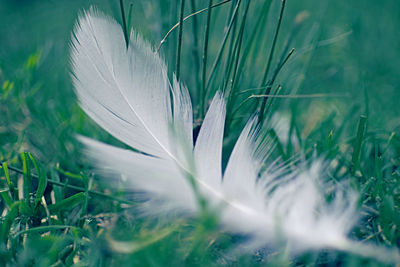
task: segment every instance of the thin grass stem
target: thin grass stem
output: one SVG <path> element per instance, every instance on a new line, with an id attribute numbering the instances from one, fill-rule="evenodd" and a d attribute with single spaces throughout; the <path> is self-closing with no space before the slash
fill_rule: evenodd
<path id="1" fill-rule="evenodd" d="M 242 17 L 243 17 L 239 28 L 239 32 L 237 36 L 234 36 L 234 34 L 232 34 L 232 38 L 236 37 L 233 47 L 232 54 L 234 55 L 230 56 L 229 57 L 226 69 L 226 73 L 225 73 L 223 90 L 225 94 L 228 98 L 228 102 L 227 105 L 229 108 L 229 101 L 233 84 L 236 78 L 240 56 L 243 40 L 243 36 L 246 23 L 247 16 L 250 3 L 250 1 L 247 1 L 247 5 L 246 6 Z M 229 90 L 227 89 L 229 84 L 230 82 L 231 84 Z M 232 69 L 233 71 L 232 78 L 229 77 L 231 77 Z"/>
<path id="2" fill-rule="evenodd" d="M 247 4 L 244 13 L 242 22 L 240 27 L 239 36 L 239 42 L 236 56 L 235 60 L 233 76 L 231 80 L 231 86 L 228 93 L 229 105 L 233 105 L 234 104 L 233 99 L 233 91 L 234 85 L 236 81 L 238 67 L 243 39 L 247 16 L 250 4 L 250 1 L 247 1 Z"/>
<path id="3" fill-rule="evenodd" d="M 363 115 L 361 115 L 358 123 L 357 130 L 356 139 L 355 139 L 353 147 L 354 147 L 353 151 L 352 160 L 351 173 L 354 175 L 357 169 L 359 168 L 361 151 L 362 145 L 363 139 L 364 141 L 367 125 L 367 117 Z"/>
<path id="4" fill-rule="evenodd" d="M 345 97 L 349 97 L 349 95 L 347 94 L 324 94 L 320 93 L 322 94 L 314 94 L 294 95 L 278 95 L 274 94 L 266 95 L 252 95 L 247 98 L 266 98 L 264 97 L 271 98 L 289 98 L 296 99 L 323 98 L 332 98 Z"/>
<path id="5" fill-rule="evenodd" d="M 185 0 L 181 0 L 180 9 L 179 28 L 177 45 L 177 49 L 176 66 L 176 75 L 178 81 L 180 77 L 180 68 L 181 56 L 182 40 L 183 28 L 184 10 L 185 4 Z"/>
<path id="6" fill-rule="evenodd" d="M 279 71 L 283 66 L 285 64 L 278 64 L 278 67 L 274 74 L 272 78 L 268 83 L 267 80 L 270 70 L 272 63 L 273 58 L 280 29 L 283 17 L 286 4 L 286 0 L 282 0 L 282 1 L 279 18 L 278 19 L 278 23 L 275 32 L 272 44 L 268 58 L 266 67 L 264 73 L 263 78 L 260 84 L 260 87 L 264 86 L 268 86 L 264 94 L 267 95 L 269 94 L 272 88 L 273 83 Z M 264 119 L 264 112 L 266 107 L 266 103 L 268 99 L 269 98 L 263 98 L 260 105 L 259 112 L 258 123 L 261 125 Z M 284 61 L 286 64 L 286 62 L 293 52 L 293 48 L 292 50 L 289 54 Z M 257 106 L 259 102 L 257 102 L 256 104 L 256 108 Z"/>
<path id="7" fill-rule="evenodd" d="M 127 204 L 134 205 L 135 203 L 131 201 L 118 198 L 101 192 L 91 190 L 87 190 L 88 193 L 101 197 L 103 197 L 123 203 Z M 82 192 L 86 192 L 85 188 L 64 183 L 50 179 L 46 179 L 48 183 L 56 186 L 64 187 Z M 24 174 L 24 171 L 18 168 L 12 166 L 8 166 L 8 169 L 18 173 L 20 174 Z M 38 176 L 34 174 L 30 174 L 30 177 L 37 179 L 39 179 L 39 177 Z M 3 163 L 0 163 L 0 166 L 3 166 Z"/>
<path id="8" fill-rule="evenodd" d="M 127 26 L 125 12 L 123 1 L 124 0 L 120 0 L 120 8 L 122 19 L 123 28 L 124 36 L 126 44 L 127 48 L 129 44 L 128 33 Z"/>
<path id="9" fill-rule="evenodd" d="M 203 118 L 205 113 L 206 99 L 206 79 L 207 59 L 208 49 L 209 39 L 209 35 L 211 18 L 212 10 L 213 0 L 209 0 L 207 15 L 207 19 L 206 24 L 204 42 L 203 50 L 202 63 L 202 86 L 200 104 L 200 118 Z"/>
<path id="10" fill-rule="evenodd" d="M 295 51 L 294 48 L 293 48 L 277 67 L 270 81 L 268 82 L 266 91 L 265 95 L 269 95 L 270 92 L 275 81 L 279 73 L 282 68 L 286 63 L 294 52 Z M 262 99 L 262 101 L 261 106 L 259 112 L 258 122 L 262 124 L 264 117 L 264 116 L 266 105 L 268 98 L 266 97 Z"/>
<path id="11" fill-rule="evenodd" d="M 199 47 L 198 32 L 198 24 L 197 17 L 193 16 L 192 30 L 193 38 L 193 42 L 194 44 L 192 48 L 192 52 L 194 60 L 194 62 L 195 82 L 197 90 L 199 90 L 201 85 L 200 84 L 199 70 L 200 66 L 200 59 L 198 47 Z M 195 1 L 196 0 L 191 0 L 191 5 L 192 13 L 195 13 L 196 8 Z"/>
<path id="12" fill-rule="evenodd" d="M 247 38 L 247 44 L 245 48 L 238 67 L 238 72 L 242 72 L 247 60 L 249 59 L 249 56 L 252 50 L 253 50 L 257 40 L 256 41 L 257 33 L 259 33 L 261 29 L 262 30 L 261 26 L 265 24 L 266 14 L 268 14 L 269 9 L 270 7 L 271 1 L 266 1 L 263 5 L 263 6 L 257 19 L 257 22 L 253 28 L 249 38 Z M 228 132 L 231 127 L 230 122 L 232 121 L 234 112 L 233 114 L 232 110 L 233 106 L 228 104 L 227 109 L 227 118 L 226 122 L 227 126 L 225 130 L 227 134 Z M 254 111 L 257 105 L 257 102 L 254 103 L 254 108 L 252 107 L 249 109 Z M 253 55 L 257 56 L 257 53 L 253 53 Z M 236 96 L 239 93 L 235 93 L 235 98 Z M 253 57 L 252 61 L 256 60 Z M 261 87 L 264 88 L 266 87 Z"/>
<path id="13" fill-rule="evenodd" d="M 237 108 L 232 112 L 232 117 L 243 107 L 245 103 L 252 99 L 259 98 L 273 98 L 294 99 L 301 99 L 322 98 L 335 98 L 346 97 L 350 97 L 350 95 L 346 94 L 320 94 L 316 93 L 318 94 L 309 94 L 299 95 L 301 94 L 293 95 L 280 95 L 272 94 L 264 95 L 266 94 L 256 95 L 252 94 L 239 104 Z M 259 89 L 263 89 L 261 88 L 256 88 Z"/>
<path id="14" fill-rule="evenodd" d="M 211 69 L 210 74 L 208 78 L 206 88 L 208 89 L 210 85 L 211 81 L 211 80 L 216 72 L 216 69 L 219 64 L 223 54 L 229 34 L 230 34 L 233 24 L 234 26 L 234 21 L 236 21 L 237 16 L 237 12 L 242 1 L 243 0 L 239 0 L 236 4 L 232 14 L 231 19 L 228 25 L 227 29 L 225 33 L 220 47 L 218 51 L 216 59 L 215 59 Z"/>
<path id="15" fill-rule="evenodd" d="M 160 42 L 156 50 L 157 54 L 161 48 L 161 47 L 166 41 L 166 40 L 173 31 L 175 29 L 179 26 L 179 22 L 178 22 L 168 31 Z M 194 16 L 204 12 L 208 10 L 210 8 L 205 8 L 198 11 L 187 16 L 182 20 L 185 21 L 190 18 Z M 212 6 L 211 8 L 214 8 L 222 5 L 231 1 L 233 0 L 226 0 L 221 2 L 220 2 Z"/>
<path id="16" fill-rule="evenodd" d="M 224 76 L 225 84 L 228 84 L 225 82 L 229 80 L 232 64 L 232 63 L 235 57 L 235 53 L 237 48 L 237 37 L 238 35 L 236 34 L 237 30 L 238 20 L 237 15 L 236 17 L 233 21 L 233 23 L 231 31 L 232 32 L 229 44 L 229 48 L 227 54 L 227 60 L 225 66 L 225 72 Z M 226 86 L 224 86 L 224 91 L 226 88 Z"/>
<path id="17" fill-rule="evenodd" d="M 275 32 L 272 44 L 268 58 L 266 67 L 264 73 L 262 81 L 260 85 L 260 87 L 265 85 L 269 72 L 271 66 L 274 53 L 278 37 L 280 30 L 281 24 L 283 17 L 284 12 L 286 3 L 286 0 L 282 0 L 281 8 L 277 26 Z"/>

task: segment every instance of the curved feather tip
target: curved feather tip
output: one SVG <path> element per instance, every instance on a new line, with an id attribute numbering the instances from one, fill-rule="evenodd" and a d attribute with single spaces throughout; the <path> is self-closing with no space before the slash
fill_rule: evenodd
<path id="1" fill-rule="evenodd" d="M 195 145 L 192 138 L 192 106 L 188 90 L 174 78 L 172 84 L 168 81 L 166 65 L 141 37 L 132 31 L 127 49 L 123 31 L 115 21 L 92 9 L 80 17 L 74 31 L 71 56 L 74 87 L 82 109 L 98 124 L 116 138 L 142 153 L 110 146 L 84 137 L 79 138 L 86 145 L 88 155 L 94 159 L 103 170 L 108 169 L 128 177 L 131 188 L 148 193 L 150 203 L 158 203 L 146 211 L 151 215 L 174 210 L 194 215 L 199 211 L 198 194 L 208 202 L 210 208 L 219 209 L 221 227 L 227 231 L 249 235 L 252 239 L 247 245 L 252 248 L 272 245 L 283 237 L 290 242 L 296 250 L 330 248 L 349 250 L 347 234 L 354 225 L 356 196 L 353 192 L 344 194 L 345 190 L 336 189 L 336 197 L 328 204 L 318 185 L 322 163 L 316 160 L 310 168 L 286 169 L 286 167 L 263 166 L 272 148 L 267 142 L 259 140 L 254 118 L 247 123 L 235 145 L 224 173 L 222 173 L 221 161 L 225 118 L 225 105 L 223 96 L 219 93 L 215 96 L 207 112 Z"/>

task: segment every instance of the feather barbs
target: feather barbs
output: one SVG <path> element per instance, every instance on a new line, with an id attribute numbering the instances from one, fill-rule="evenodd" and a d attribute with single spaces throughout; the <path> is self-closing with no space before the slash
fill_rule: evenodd
<path id="1" fill-rule="evenodd" d="M 138 34 L 132 33 L 127 49 L 122 29 L 115 21 L 92 9 L 81 16 L 74 32 L 71 56 L 74 87 L 82 109 L 98 124 L 116 138 L 142 153 L 110 146 L 85 137 L 79 138 L 87 146 L 87 153 L 100 167 L 127 176 L 131 187 L 136 190 L 146 192 L 155 203 L 146 213 L 157 214 L 175 210 L 194 215 L 199 211 L 198 199 L 187 176 L 193 177 L 199 192 L 212 208 L 222 208 L 219 212 L 221 227 L 233 233 L 250 234 L 255 248 L 266 245 L 277 239 L 277 228 L 285 238 L 304 248 L 318 249 L 327 247 L 342 248 L 350 244 L 346 236 L 355 222 L 356 193 L 350 192 L 346 198 L 338 188 L 336 198 L 327 203 L 322 192 L 318 188 L 315 181 L 322 174 L 320 161 L 311 163 L 311 168 L 298 169 L 287 174 L 279 168 L 262 169 L 262 165 L 269 154 L 272 147 L 259 141 L 254 117 L 244 127 L 234 147 L 224 172 L 221 167 L 225 117 L 225 102 L 221 93 L 216 94 L 203 121 L 195 146 L 193 144 L 193 112 L 189 92 L 174 76 L 170 85 L 165 63 Z"/>

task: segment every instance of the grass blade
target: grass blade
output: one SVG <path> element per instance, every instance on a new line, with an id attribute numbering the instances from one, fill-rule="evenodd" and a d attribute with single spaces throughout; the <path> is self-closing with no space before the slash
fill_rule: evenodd
<path id="1" fill-rule="evenodd" d="M 35 197 L 35 203 L 36 207 L 40 202 L 47 186 L 47 176 L 43 173 L 45 172 L 41 171 L 39 177 L 39 181 Z"/>
<path id="2" fill-rule="evenodd" d="M 97 196 L 102 198 L 106 198 L 112 200 L 122 203 L 133 205 L 136 203 L 134 202 L 109 195 L 108 194 L 92 190 L 88 190 L 89 194 Z M 53 185 L 54 186 L 63 187 L 71 189 L 82 192 L 85 192 L 85 188 L 73 185 L 66 184 L 52 179 L 47 179 L 48 183 Z M 22 170 L 11 166 L 9 166 L 9 169 L 18 173 L 22 174 L 23 172 Z M 39 177 L 35 175 L 31 174 L 32 178 L 39 179 Z"/>
<path id="3" fill-rule="evenodd" d="M 83 181 L 83 176 L 79 174 L 75 174 L 67 171 L 65 171 L 59 167 L 56 168 L 57 172 L 58 172 L 63 175 L 69 178 L 75 179 L 79 181 Z"/>
<path id="4" fill-rule="evenodd" d="M 10 178 L 8 167 L 7 163 L 5 162 L 4 161 L 1 165 L 2 168 L 6 179 L 7 184 L 11 194 L 13 195 L 15 191 L 15 188 Z"/>
<path id="5" fill-rule="evenodd" d="M 286 0 L 282 0 L 281 8 L 277 26 L 275 32 L 271 48 L 268 58 L 266 67 L 264 73 L 262 81 L 260 85 L 260 87 L 263 86 L 265 86 L 271 65 L 275 49 L 278 37 L 280 30 L 281 24 L 283 17 L 284 12 L 286 3 Z"/>
<path id="6" fill-rule="evenodd" d="M 12 207 L 10 206 L 14 203 L 10 195 L 10 191 L 7 189 L 5 190 L 0 190 L 0 194 L 4 201 L 8 207 Z"/>
<path id="7" fill-rule="evenodd" d="M 69 229 L 79 230 L 78 228 L 73 226 L 67 225 L 52 225 L 48 226 L 41 226 L 17 232 L 14 235 L 14 237 L 16 237 L 20 235 L 25 234 L 41 232 L 46 232 L 58 230 Z"/>
<path id="8" fill-rule="evenodd" d="M 35 208 L 39 204 L 41 200 L 47 186 L 47 177 L 41 169 L 39 165 L 37 163 L 35 159 L 31 153 L 28 153 L 29 156 L 35 168 L 38 175 L 38 186 L 36 190 L 35 199 Z"/>
<path id="9" fill-rule="evenodd" d="M 183 26 L 184 11 L 185 5 L 185 0 L 181 0 L 180 9 L 179 28 L 177 45 L 177 49 L 176 66 L 176 75 L 178 81 L 180 76 L 180 71 L 181 53 L 182 42 Z"/>
<path id="10" fill-rule="evenodd" d="M 243 18 L 240 26 L 239 35 L 237 39 L 236 49 L 235 47 L 236 52 L 234 64 L 234 69 L 232 77 L 230 80 L 231 81 L 231 85 L 229 89 L 228 89 L 226 93 L 231 101 L 232 99 L 232 95 L 234 95 L 234 93 L 232 90 L 236 81 L 236 77 L 238 72 L 238 67 L 240 56 L 243 41 L 243 37 L 246 23 L 247 16 L 250 4 L 251 1 L 247 1 L 247 5 L 246 5 L 244 13 L 242 17 L 244 17 Z M 227 88 L 227 83 L 224 88 L 224 89 Z M 229 79 L 225 80 L 229 82 Z"/>
<path id="11" fill-rule="evenodd" d="M 122 18 L 123 30 L 125 40 L 126 44 L 126 47 L 128 47 L 129 43 L 129 41 L 127 25 L 125 13 L 123 0 L 120 0 L 120 9 Z"/>
<path id="12" fill-rule="evenodd" d="M 193 16 L 192 30 L 193 40 L 194 46 L 193 44 L 192 51 L 194 61 L 193 68 L 194 66 L 194 71 L 195 79 L 196 89 L 199 90 L 201 85 L 200 83 L 200 79 L 199 75 L 200 71 L 199 72 L 200 64 L 199 48 L 198 33 L 198 24 L 197 17 Z M 196 8 L 195 1 L 196 0 L 191 0 L 191 5 L 192 13 L 195 13 Z"/>
<path id="13" fill-rule="evenodd" d="M 0 240 L 1 242 L 6 243 L 8 238 L 7 238 L 10 232 L 10 229 L 13 223 L 17 217 L 19 212 L 19 202 L 14 202 L 10 207 L 7 214 L 4 218 L 2 223 L 0 225 L 1 232 L 0 233 Z"/>
<path id="14" fill-rule="evenodd" d="M 20 155 L 22 161 L 23 167 L 23 190 L 24 200 L 25 198 L 28 202 L 29 201 L 31 190 L 32 192 L 32 184 L 30 170 L 30 162 L 28 159 L 28 153 L 24 152 L 23 151 Z"/>
<path id="15" fill-rule="evenodd" d="M 179 26 L 179 22 L 178 22 L 168 31 L 160 42 L 156 50 L 157 54 L 161 48 L 161 47 L 166 41 L 166 40 L 172 32 L 175 29 Z M 204 8 L 187 16 L 182 20 L 185 21 L 190 18 L 194 16 L 209 10 L 209 8 Z M 211 8 L 214 8 L 222 5 L 231 1 L 233 0 L 226 0 L 221 2 L 220 2 L 212 6 Z"/>
<path id="16" fill-rule="evenodd" d="M 74 195 L 64 199 L 54 204 L 48 206 L 49 211 L 52 212 L 59 212 L 63 210 L 68 210 L 72 209 L 81 203 L 85 200 L 85 193 L 83 192 L 81 192 Z"/>
<path id="17" fill-rule="evenodd" d="M 28 204 L 26 199 L 24 199 L 19 201 L 19 209 L 20 213 L 29 217 L 32 217 L 34 214 L 32 209 Z"/>
<path id="18" fill-rule="evenodd" d="M 223 54 L 225 48 L 228 37 L 231 32 L 232 27 L 237 17 L 237 13 L 242 0 L 238 0 L 235 7 L 226 31 L 223 38 L 222 42 L 218 51 L 216 59 L 215 59 L 211 69 L 210 74 L 207 81 L 206 87 L 208 90 L 212 79 L 216 73 L 216 69 L 219 64 Z"/>
<path id="19" fill-rule="evenodd" d="M 255 53 L 251 53 L 254 49 L 256 44 L 260 42 L 258 35 L 259 32 L 263 32 L 265 25 L 265 21 L 271 5 L 271 0 L 268 1 L 265 1 L 260 12 L 258 16 L 256 25 L 252 29 L 252 31 L 249 38 L 247 38 L 247 43 L 240 61 L 238 68 L 238 72 L 241 73 L 245 66 L 247 61 L 253 62 L 256 61 L 259 49 L 254 52 Z M 227 116 L 226 125 L 227 123 L 226 132 L 232 127 L 231 123 L 234 118 L 234 114 L 246 103 L 248 99 L 246 99 L 237 106 L 233 111 L 234 105 L 230 104 L 227 107 Z M 236 103 L 236 95 L 232 95 L 233 99 L 230 103 Z M 250 105 L 256 107 L 257 102 L 254 100 L 254 104 Z M 251 108 L 248 110 L 255 110 L 255 108 Z M 237 91 L 237 88 L 233 88 L 234 91 Z M 250 58 L 250 54 L 254 55 Z M 265 87 L 259 88 L 261 89 Z"/>
<path id="20" fill-rule="evenodd" d="M 143 249 L 165 238 L 174 232 L 177 228 L 176 226 L 172 226 L 161 230 L 148 233 L 143 237 L 137 238 L 133 241 L 121 241 L 115 240 L 110 237 L 108 239 L 110 245 L 112 250 L 118 253 L 122 253 L 127 254 L 134 253 Z"/>
<path id="21" fill-rule="evenodd" d="M 367 124 L 367 117 L 361 114 L 358 124 L 357 130 L 357 134 L 354 142 L 352 158 L 352 162 L 351 173 L 354 175 L 356 171 L 359 167 L 361 150 L 362 144 L 366 130 Z"/>
<path id="22" fill-rule="evenodd" d="M 200 113 L 200 118 L 203 118 L 205 113 L 206 97 L 206 78 L 207 58 L 209 40 L 209 36 L 211 17 L 211 9 L 213 2 L 213 0 L 209 0 L 207 15 L 207 20 L 206 24 L 204 42 L 202 60 L 202 86 L 200 102 L 200 110 L 199 115 Z"/>

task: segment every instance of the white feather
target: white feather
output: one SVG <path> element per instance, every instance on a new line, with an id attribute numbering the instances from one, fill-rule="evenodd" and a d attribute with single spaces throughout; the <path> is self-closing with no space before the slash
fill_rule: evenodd
<path id="1" fill-rule="evenodd" d="M 130 150 L 123 149 L 112 146 L 84 137 L 80 137 L 80 141 L 84 143 L 89 148 L 87 151 L 88 156 L 96 161 L 98 168 L 106 175 L 122 174 L 127 177 L 129 186 L 134 190 L 141 192 L 146 192 L 155 204 L 144 213 L 148 214 L 157 214 L 161 212 L 165 212 L 174 211 L 197 212 L 198 208 L 197 201 L 192 191 L 192 189 L 181 169 L 173 161 L 137 153 Z"/>
<path id="2" fill-rule="evenodd" d="M 72 52 L 73 82 L 81 106 L 93 120 L 115 137 L 130 146 L 147 154 L 146 155 L 105 145 L 85 138 L 80 138 L 89 148 L 89 155 L 97 159 L 99 166 L 110 169 L 115 169 L 129 177 L 132 185 L 136 190 L 143 190 L 158 198 L 165 198 L 169 200 L 166 209 L 184 208 L 193 209 L 193 195 L 185 175 L 192 172 L 190 159 L 185 156 L 192 150 L 192 115 L 190 98 L 186 88 L 174 81 L 172 89 L 168 80 L 165 64 L 141 38 L 132 32 L 128 50 L 125 45 L 122 29 L 115 21 L 92 9 L 80 18 L 74 31 Z M 170 93 L 173 97 L 173 110 L 172 112 Z M 175 194 L 178 188 L 183 190 L 179 194 Z M 177 147 L 177 137 L 182 137 Z"/>
<path id="3" fill-rule="evenodd" d="M 128 145 L 145 153 L 143 154 L 107 145 L 84 137 L 79 138 L 88 148 L 88 155 L 96 160 L 98 166 L 126 176 L 134 190 L 147 192 L 150 198 L 157 202 L 147 211 L 154 214 L 176 210 L 189 214 L 196 214 L 200 209 L 189 177 L 193 178 L 202 196 L 208 201 L 210 208 L 219 210 L 221 227 L 233 233 L 248 234 L 251 238 L 250 246 L 254 248 L 266 245 L 270 246 L 281 237 L 291 242 L 298 250 L 327 248 L 348 249 L 351 243 L 346 236 L 355 222 L 355 194 L 351 192 L 345 196 L 342 190 L 337 189 L 335 198 L 328 205 L 316 181 L 321 173 L 321 164 L 318 160 L 309 168 L 298 169 L 287 172 L 283 169 L 270 167 L 265 170 L 262 166 L 271 149 L 269 143 L 258 141 L 254 118 L 247 123 L 234 147 L 224 174 L 221 167 L 225 114 L 225 105 L 222 95 L 218 93 L 214 98 L 206 115 L 194 149 L 192 137 L 192 106 L 187 89 L 174 78 L 172 87 L 168 80 L 165 64 L 140 37 L 133 33 L 126 50 L 122 29 L 116 22 L 92 10 L 80 18 L 75 30 L 72 52 L 73 77 L 75 89 L 82 107 L 92 119 L 115 137 Z"/>
<path id="4" fill-rule="evenodd" d="M 165 64 L 139 36 L 133 34 L 126 50 L 122 29 L 115 21 L 92 10 L 81 18 L 75 28 L 72 53 L 73 78 L 74 86 L 82 107 L 92 119 L 119 140 L 145 153 L 164 158 L 173 158 L 180 163 L 175 157 L 171 143 L 170 128 L 172 121 L 172 116 L 169 84 Z M 187 106 L 187 93 L 184 87 L 174 89 L 177 99 L 176 104 L 181 104 L 186 106 L 174 108 L 178 110 L 184 110 Z M 191 127 L 187 123 L 181 126 Z M 186 129 L 186 133 L 192 130 Z"/>
<path id="5" fill-rule="evenodd" d="M 222 94 L 217 93 L 212 102 L 203 122 L 196 141 L 196 145 L 194 150 L 194 154 L 196 165 L 197 174 L 202 183 L 204 183 L 220 191 L 220 187 L 222 178 L 222 169 L 221 165 L 222 155 L 222 150 L 224 130 L 225 114 L 225 107 Z"/>

